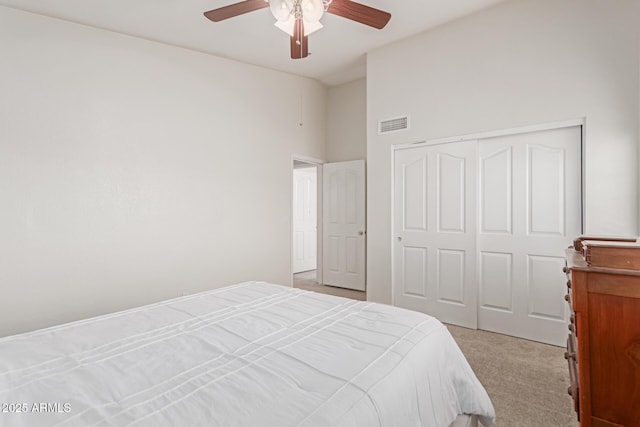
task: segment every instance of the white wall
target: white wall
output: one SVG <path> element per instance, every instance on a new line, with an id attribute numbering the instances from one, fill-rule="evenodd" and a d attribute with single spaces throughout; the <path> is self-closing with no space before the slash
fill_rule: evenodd
<path id="1" fill-rule="evenodd" d="M 373 52 L 368 55 L 367 86 L 368 230 L 368 300 L 391 303 L 391 144 L 402 143 L 579 118 L 586 119 L 585 160 L 586 232 L 602 234 L 636 234 L 638 229 L 638 75 L 639 71 L 638 40 L 638 2 L 633 0 L 520 0 L 506 2 L 476 14 Z M 380 119 L 402 115 L 411 115 L 411 130 L 381 137 L 376 134 L 376 123 Z"/>
<path id="2" fill-rule="evenodd" d="M 329 162 L 360 160 L 366 158 L 366 79 L 360 79 L 355 81 L 329 88 L 327 98 L 327 128 L 326 157 Z"/>
<path id="3" fill-rule="evenodd" d="M 116 310 L 251 279 L 290 284 L 290 235 L 291 159 L 293 154 L 324 159 L 326 89 L 318 82 L 185 50 L 0 7 L 0 222 L 0 336 Z M 303 113 L 303 126 L 299 125 L 300 107 Z"/>

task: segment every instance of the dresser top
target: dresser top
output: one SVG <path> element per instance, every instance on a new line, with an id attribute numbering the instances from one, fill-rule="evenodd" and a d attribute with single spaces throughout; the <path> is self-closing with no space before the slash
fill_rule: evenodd
<path id="1" fill-rule="evenodd" d="M 585 260 L 582 252 L 574 250 L 572 246 L 566 249 L 567 265 L 569 269 L 573 270 L 599 273 L 640 276 L 640 270 L 636 270 L 617 268 L 590 266 Z"/>
<path id="2" fill-rule="evenodd" d="M 593 240 L 582 240 L 582 245 L 587 247 L 592 246 L 607 248 L 636 248 L 640 251 L 640 244 L 636 241 L 615 241 Z"/>

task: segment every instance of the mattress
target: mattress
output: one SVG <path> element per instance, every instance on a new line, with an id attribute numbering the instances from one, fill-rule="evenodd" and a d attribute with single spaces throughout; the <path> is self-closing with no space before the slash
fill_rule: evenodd
<path id="1" fill-rule="evenodd" d="M 423 314 L 376 303 L 356 301 L 260 282 L 249 282 L 121 312 L 0 339 L 0 426 L 393 426 L 448 426 L 461 414 L 476 414 L 483 426 L 493 425 L 495 414 L 490 399 L 446 328 L 436 319 Z"/>

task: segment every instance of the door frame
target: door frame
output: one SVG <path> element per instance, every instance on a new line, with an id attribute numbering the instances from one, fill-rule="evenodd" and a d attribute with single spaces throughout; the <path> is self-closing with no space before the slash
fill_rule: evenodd
<path id="1" fill-rule="evenodd" d="M 581 216 L 580 231 L 584 234 L 586 196 L 585 189 L 585 154 L 584 149 L 586 134 L 586 117 L 545 123 L 462 135 L 456 136 L 436 138 L 405 143 L 393 144 L 390 147 L 391 154 L 390 159 L 391 164 L 390 183 L 391 194 L 390 207 L 391 216 L 390 227 L 390 239 L 388 243 L 391 249 L 391 304 L 396 306 L 395 293 L 395 288 L 397 285 L 394 279 L 395 275 L 396 261 L 394 253 L 394 247 L 395 237 L 394 233 L 395 215 L 394 209 L 395 193 L 394 185 L 395 183 L 395 152 L 398 150 L 408 149 L 423 146 L 435 145 L 463 141 L 479 140 L 501 136 L 514 135 L 570 127 L 581 126 L 581 138 L 579 150 L 581 158 L 580 163 L 581 204 L 580 208 Z M 479 218 L 478 211 L 479 208 L 477 203 L 476 208 L 476 222 Z"/>
<path id="2" fill-rule="evenodd" d="M 324 162 L 318 159 L 302 155 L 293 154 L 291 158 L 290 169 L 290 181 L 289 185 L 290 191 L 290 204 L 289 208 L 290 222 L 290 235 L 289 239 L 290 255 L 290 281 L 289 285 L 293 288 L 293 260 L 294 256 L 293 249 L 294 223 L 293 219 L 294 199 L 294 177 L 295 161 L 315 165 L 317 177 L 317 190 L 316 194 L 317 202 L 316 206 L 317 210 L 316 251 L 316 279 L 318 283 L 323 283 L 322 276 L 323 256 L 322 251 L 323 247 L 322 242 L 323 225 L 322 216 L 322 184 L 323 170 L 322 166 Z"/>

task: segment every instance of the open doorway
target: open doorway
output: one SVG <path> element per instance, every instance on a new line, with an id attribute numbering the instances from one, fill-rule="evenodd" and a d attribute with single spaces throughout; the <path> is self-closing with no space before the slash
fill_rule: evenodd
<path id="1" fill-rule="evenodd" d="M 366 300 L 365 292 L 342 287 L 338 284 L 334 285 L 323 281 L 324 277 L 323 266 L 325 255 L 323 250 L 323 237 L 324 221 L 323 206 L 324 170 L 327 165 L 333 165 L 333 169 L 340 168 L 340 163 L 324 164 L 318 161 L 294 158 L 292 164 L 292 197 L 291 201 L 292 217 L 291 237 L 292 245 L 291 263 L 292 269 L 291 285 L 296 288 L 359 300 Z M 355 234 L 361 239 L 364 232 Z M 332 252 L 328 251 L 329 259 L 336 258 L 331 256 Z M 329 263 L 329 272 L 333 272 Z M 336 249 L 331 247 L 325 249 Z M 331 179 L 329 184 L 331 188 Z"/>
<path id="2" fill-rule="evenodd" d="M 307 285 L 317 284 L 321 280 L 318 276 L 319 267 L 318 256 L 318 195 L 318 164 L 294 159 L 293 166 L 292 193 L 292 264 L 293 284 L 300 283 Z"/>

